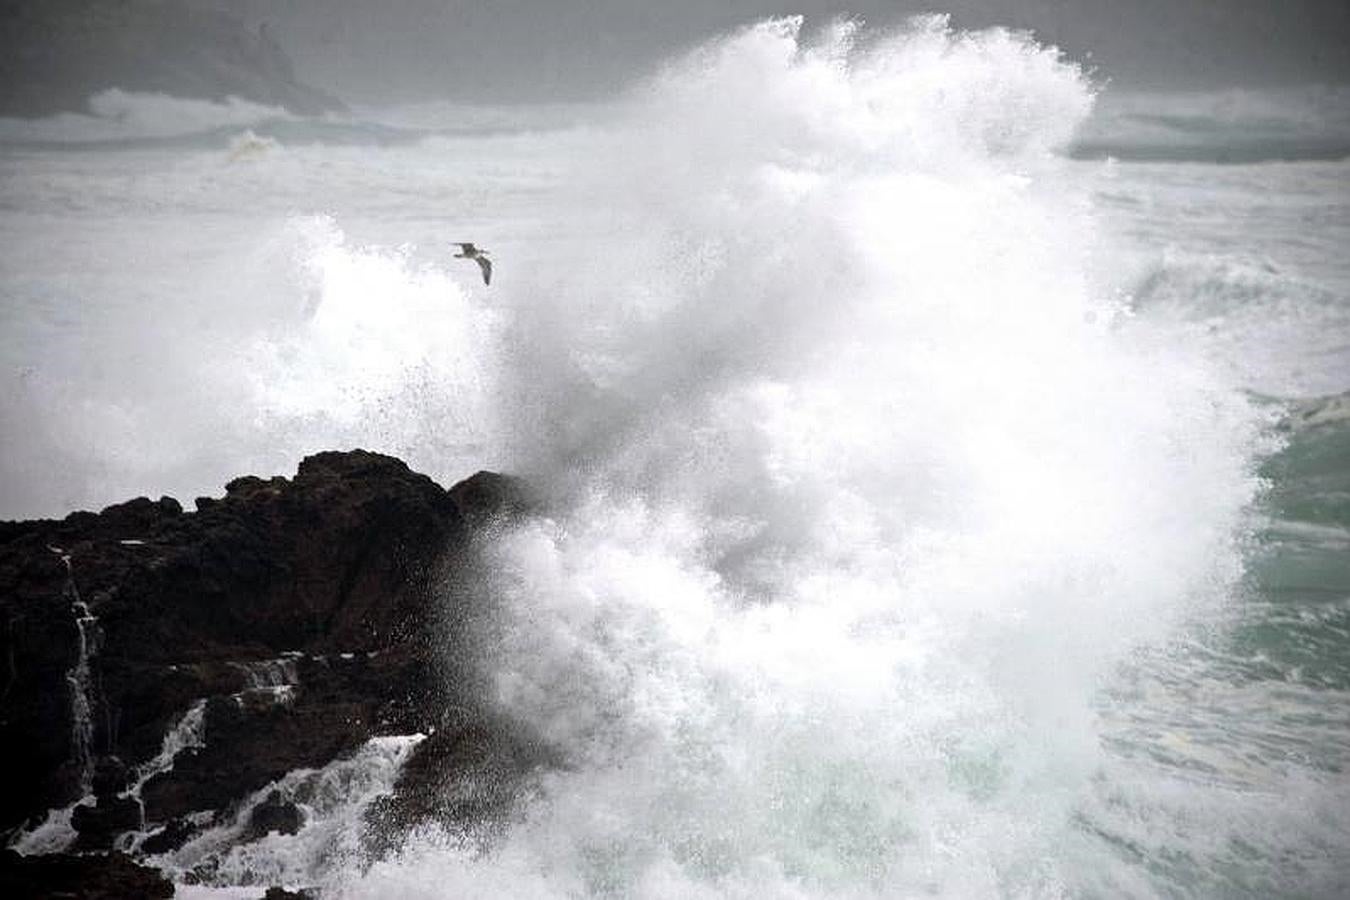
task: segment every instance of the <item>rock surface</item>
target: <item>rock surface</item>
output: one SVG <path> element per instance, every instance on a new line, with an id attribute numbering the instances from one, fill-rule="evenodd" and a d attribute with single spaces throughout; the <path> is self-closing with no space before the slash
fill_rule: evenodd
<path id="1" fill-rule="evenodd" d="M 284 799 L 279 792 L 274 789 L 262 803 L 255 807 L 250 815 L 249 825 L 244 838 L 246 842 L 260 839 L 272 833 L 283 834 L 296 834 L 300 829 L 304 820 L 303 814 L 295 803 Z"/>
<path id="2" fill-rule="evenodd" d="M 115 853 L 104 856 L 72 856 L 61 854 L 39 857 L 24 857 L 10 850 L 2 850 L 0 854 L 0 895 L 10 900 L 49 900 L 53 898 L 69 898 L 73 900 L 127 900 L 131 898 L 168 898 L 174 895 L 173 885 L 155 870 L 135 863 L 123 854 Z"/>
<path id="3" fill-rule="evenodd" d="M 398 848 L 409 831 L 422 823 L 438 823 L 481 839 L 490 839 L 510 817 L 520 787 L 538 769 L 562 764 L 548 749 L 507 723 L 480 718 L 453 724 L 436 732 L 420 745 L 404 767 L 391 795 L 376 799 L 367 813 L 368 841 L 372 855 L 378 857 Z"/>
<path id="4" fill-rule="evenodd" d="M 270 887 L 263 896 L 261 900 L 315 900 L 317 894 L 309 890 L 290 891 L 280 887 Z"/>
<path id="5" fill-rule="evenodd" d="M 133 797 L 121 796 L 99 798 L 94 806 L 82 805 L 75 807 L 72 816 L 72 826 L 78 835 L 73 849 L 82 851 L 111 849 L 118 834 L 137 829 L 141 826 L 141 807 Z"/>
<path id="6" fill-rule="evenodd" d="M 0 770 L 0 827 L 11 832 L 85 796 L 72 817 L 80 849 L 104 849 L 144 826 L 143 854 L 170 851 L 199 831 L 201 818 L 234 815 L 246 798 L 298 768 L 319 768 L 351 753 L 375 736 L 435 732 L 416 749 L 394 791 L 368 817 L 372 834 L 395 836 L 420 820 L 460 820 L 493 814 L 507 807 L 514 786 L 548 755 L 475 705 L 467 650 L 460 646 L 461 607 L 483 601 L 469 590 L 475 542 L 530 507 L 516 480 L 483 472 L 447 491 L 392 457 L 357 451 L 308 456 L 293 479 L 241 477 L 191 514 L 170 498 L 137 500 L 59 520 L 0 524 L 0 653 L 7 664 L 0 696 L 0 738 L 11 763 Z M 303 828 L 303 813 L 276 796 L 252 810 L 244 840 Z M 167 734 L 184 729 L 191 708 L 199 718 L 199 738 L 171 748 L 172 767 L 163 766 Z"/>

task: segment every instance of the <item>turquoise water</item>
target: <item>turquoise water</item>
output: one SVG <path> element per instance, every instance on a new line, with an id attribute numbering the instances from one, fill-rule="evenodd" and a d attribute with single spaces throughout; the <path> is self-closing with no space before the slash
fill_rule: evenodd
<path id="1" fill-rule="evenodd" d="M 1150 873 L 1140 885 L 1106 882 L 1100 892 L 1229 897 L 1337 897 L 1350 890 L 1350 697 L 1350 429 L 1344 392 L 1350 372 L 1347 258 L 1335 249 L 1347 236 L 1350 214 L 1346 163 L 1272 163 L 1257 165 L 1122 165 L 1101 197 L 1110 217 L 1140 252 L 1134 298 L 1139 314 L 1168 322 L 1264 404 L 1274 418 L 1275 448 L 1259 455 L 1263 489 L 1249 511 L 1242 577 L 1225 605 L 1196 618 L 1168 643 L 1138 655 L 1104 695 L 1108 737 L 1121 783 L 1164 772 L 1163 781 L 1133 795 L 1102 784 L 1101 807 L 1082 821 L 1122 858 Z"/>

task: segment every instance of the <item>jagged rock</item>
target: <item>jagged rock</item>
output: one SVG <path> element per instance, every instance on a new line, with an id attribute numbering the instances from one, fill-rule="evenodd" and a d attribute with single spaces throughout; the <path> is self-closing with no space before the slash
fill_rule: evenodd
<path id="1" fill-rule="evenodd" d="M 280 887 L 270 887 L 263 896 L 261 900 L 315 900 L 319 895 L 314 891 L 304 889 L 296 891 L 290 891 Z"/>
<path id="2" fill-rule="evenodd" d="M 114 840 L 119 834 L 139 828 L 141 824 L 141 807 L 133 797 L 112 797 L 101 798 L 94 806 L 80 805 L 73 810 L 71 825 L 79 835 L 74 848 L 81 851 L 110 849 L 113 845 Z"/>
<path id="3" fill-rule="evenodd" d="M 451 487 L 449 492 L 464 519 L 472 526 L 479 527 L 497 522 L 512 521 L 535 509 L 538 505 L 524 481 L 516 477 L 485 471 L 481 471 Z"/>
<path id="4" fill-rule="evenodd" d="M 97 760 L 92 777 L 92 791 L 96 799 L 100 801 L 111 800 L 128 789 L 132 780 L 132 774 L 126 765 L 115 755 L 104 755 Z"/>
<path id="5" fill-rule="evenodd" d="M 244 842 L 255 841 L 273 832 L 288 835 L 297 833 L 303 825 L 304 815 L 295 803 L 284 799 L 279 792 L 273 790 L 264 801 L 256 806 L 250 815 L 248 827 L 245 833 Z"/>
<path id="6" fill-rule="evenodd" d="M 200 832 L 200 827 L 187 819 L 176 819 L 171 821 L 162 829 L 146 838 L 140 845 L 140 851 L 147 855 L 157 855 L 170 852 L 181 847 Z"/>
<path id="7" fill-rule="evenodd" d="M 66 677 L 77 661 L 78 634 L 68 592 L 71 582 L 97 618 L 103 641 L 91 665 L 92 746 L 139 766 L 157 753 L 168 726 L 199 698 L 235 695 L 249 686 L 239 663 L 275 659 L 290 651 L 306 659 L 350 654 L 362 663 L 325 672 L 317 665 L 300 666 L 316 684 L 300 688 L 290 714 L 226 724 L 218 707 L 213 746 L 195 762 L 197 777 L 234 773 L 210 793 L 208 808 L 239 799 L 238 789 L 255 790 L 295 765 L 321 764 L 374 734 L 420 730 L 443 700 L 438 693 L 447 681 L 426 648 L 436 614 L 431 591 L 468 543 L 468 529 L 451 494 L 391 457 L 356 450 L 305 458 L 294 479 L 236 479 L 222 500 L 189 514 L 167 501 L 138 500 L 56 521 L 28 522 L 0 529 L 0 657 L 6 661 L 0 698 L 0 745 L 6 746 L 9 764 L 0 770 L 0 830 L 79 798 L 81 771 L 72 761 L 72 693 Z M 199 799 L 186 790 L 172 803 L 162 794 L 153 822 L 187 813 Z M 174 767 L 182 783 L 194 762 Z"/>
<path id="8" fill-rule="evenodd" d="M 467 716 L 457 723 L 451 723 L 420 743 L 402 769 L 392 795 L 376 799 L 366 811 L 367 839 L 373 854 L 379 857 L 399 847 L 410 829 L 426 822 L 437 823 L 456 833 L 465 829 L 486 835 L 505 821 L 532 774 L 545 767 L 561 764 L 552 751 L 521 733 L 509 723 Z"/>
<path id="9" fill-rule="evenodd" d="M 123 854 L 74 856 L 61 854 L 25 858 L 12 850 L 2 850 L 0 854 L 0 895 L 9 900 L 50 900 L 54 898 L 69 898 L 73 900 L 126 900 L 130 898 L 168 898 L 174 895 L 174 886 L 156 870 L 139 865 Z"/>
<path id="10" fill-rule="evenodd" d="M 246 798 L 298 768 L 320 768 L 378 735 L 432 733 L 414 752 L 390 796 L 372 805 L 366 821 L 378 854 L 422 821 L 490 827 L 506 819 L 534 771 L 560 762 L 512 726 L 486 715 L 475 705 L 474 662 L 484 650 L 469 640 L 476 616 L 491 615 L 490 600 L 478 588 L 476 553 L 479 542 L 537 507 L 519 480 L 482 472 L 446 491 L 391 457 L 356 450 L 305 458 L 293 479 L 245 477 L 231 480 L 223 496 L 185 513 L 175 501 L 140 499 L 57 521 L 0 524 L 0 654 L 8 660 L 6 688 L 0 694 L 0 741 L 14 762 L 0 770 L 0 828 L 76 799 L 86 773 L 101 801 L 75 811 L 80 848 L 109 847 L 118 833 L 141 826 L 140 806 L 125 792 L 134 770 L 159 754 L 169 728 L 202 700 L 199 738 L 139 788 L 146 825 L 169 824 L 142 843 L 140 853 L 157 856 L 182 846 L 201 830 L 193 813 L 233 816 Z M 96 618 L 101 639 L 87 663 L 93 751 L 105 754 L 89 774 L 74 763 L 69 674 L 78 657 L 73 590 Z M 251 813 L 244 839 L 299 829 L 303 823 L 298 807 L 274 796 Z"/>

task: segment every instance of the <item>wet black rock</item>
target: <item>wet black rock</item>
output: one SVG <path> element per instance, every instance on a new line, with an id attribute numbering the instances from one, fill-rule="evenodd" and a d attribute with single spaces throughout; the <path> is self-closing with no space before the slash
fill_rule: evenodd
<path id="1" fill-rule="evenodd" d="M 175 819 L 166 824 L 163 828 L 146 838 L 140 845 L 140 851 L 147 855 L 153 856 L 173 851 L 181 847 L 200 832 L 200 828 L 190 820 L 184 819 Z"/>
<path id="2" fill-rule="evenodd" d="M 76 593 L 96 619 L 103 639 L 88 662 L 91 747 L 137 767 L 156 755 L 170 726 L 197 700 L 216 697 L 208 711 L 209 746 L 145 788 L 155 822 L 229 802 L 299 765 L 319 765 L 375 734 L 422 732 L 433 726 L 455 678 L 430 651 L 437 617 L 433 595 L 470 541 L 469 529 L 451 494 L 392 457 L 355 450 L 305 458 L 294 479 L 235 479 L 223 499 L 193 514 L 174 504 L 140 499 L 58 521 L 14 522 L 0 532 L 0 654 L 7 662 L 0 698 L 0 745 L 7 747 L 8 764 L 0 770 L 0 831 L 80 798 L 83 772 L 75 752 L 75 697 L 67 678 L 78 662 L 80 637 L 71 603 Z M 235 696 L 289 658 L 300 677 L 284 709 L 246 708 Z M 187 788 L 183 781 L 218 778 L 231 783 Z"/>
<path id="3" fill-rule="evenodd" d="M 419 822 L 461 823 L 501 819 L 534 771 L 557 762 L 529 738 L 482 711 L 474 674 L 484 649 L 473 642 L 475 617 L 492 612 L 478 576 L 477 548 L 504 527 L 536 504 L 519 480 L 482 472 L 447 491 L 392 457 L 359 451 L 308 456 L 292 479 L 244 477 L 229 482 L 224 496 L 186 512 L 174 501 L 139 499 L 55 521 L 0 523 L 0 657 L 8 663 L 0 703 L 0 742 L 9 758 L 0 771 L 0 829 L 10 830 L 76 800 L 90 784 L 99 802 L 80 805 L 72 818 L 80 849 L 106 849 L 132 829 L 150 830 L 140 852 L 152 856 L 180 847 L 210 822 L 237 816 L 246 799 L 297 769 L 323 767 L 382 735 L 433 734 L 414 751 L 392 795 L 376 805 L 367 820 L 377 853 Z M 245 819 L 245 839 L 302 828 L 301 809 L 276 794 Z M 129 791 L 175 727 L 182 750 L 135 793 Z M 69 677 L 82 656 L 77 611 L 87 610 L 85 661 L 89 673 L 79 697 Z M 80 709 L 87 709 L 88 745 L 73 724 Z"/>
<path id="4" fill-rule="evenodd" d="M 298 833 L 304 822 L 303 813 L 294 802 L 284 799 L 279 791 L 274 790 L 252 810 L 243 842 L 255 841 L 272 833 L 288 835 Z"/>
<path id="5" fill-rule="evenodd" d="M 127 900 L 131 898 L 168 898 L 174 895 L 173 885 L 156 870 L 137 864 L 123 854 L 73 856 L 62 854 L 26 858 L 11 850 L 2 850 L 0 854 L 0 895 L 8 900 L 50 900 L 54 898 L 68 898 L 72 900 Z"/>
<path id="6" fill-rule="evenodd" d="M 539 502 L 523 480 L 515 477 L 486 471 L 481 471 L 451 487 L 449 493 L 467 522 L 472 526 L 479 528 L 499 523 L 508 523 L 538 508 Z"/>
<path id="7" fill-rule="evenodd" d="M 110 849 L 119 834 L 139 828 L 141 824 L 141 806 L 133 797 L 105 796 L 92 805 L 79 805 L 73 810 L 71 823 L 78 836 L 74 849 L 84 851 Z"/>
<path id="8" fill-rule="evenodd" d="M 101 802 L 114 799 L 130 787 L 132 779 L 132 774 L 126 765 L 115 755 L 104 755 L 97 760 L 92 777 L 92 793 Z"/>
<path id="9" fill-rule="evenodd" d="M 475 717 L 448 724 L 419 744 L 401 771 L 392 794 L 377 799 L 366 812 L 367 837 L 375 857 L 396 849 L 410 830 L 425 823 L 437 823 L 452 832 L 489 836 L 509 820 L 522 791 L 539 771 L 562 764 L 553 752 L 508 722 Z"/>
<path id="10" fill-rule="evenodd" d="M 270 887 L 263 896 L 261 900 L 317 900 L 319 895 L 316 891 L 306 890 L 291 891 L 280 887 Z"/>

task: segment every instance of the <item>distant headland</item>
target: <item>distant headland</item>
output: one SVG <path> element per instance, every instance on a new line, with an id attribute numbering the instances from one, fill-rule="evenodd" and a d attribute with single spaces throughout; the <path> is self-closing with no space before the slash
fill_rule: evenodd
<path id="1" fill-rule="evenodd" d="M 39 117 L 64 112 L 86 112 L 88 97 L 109 88 L 218 101 L 232 96 L 307 116 L 344 108 L 336 97 L 298 81 L 291 60 L 263 26 L 254 29 L 227 12 L 160 0 L 125 0 L 119 3 L 100 3 L 87 0 L 46 0 L 42 3 L 14 4 L 0 12 L 0 117 Z"/>

